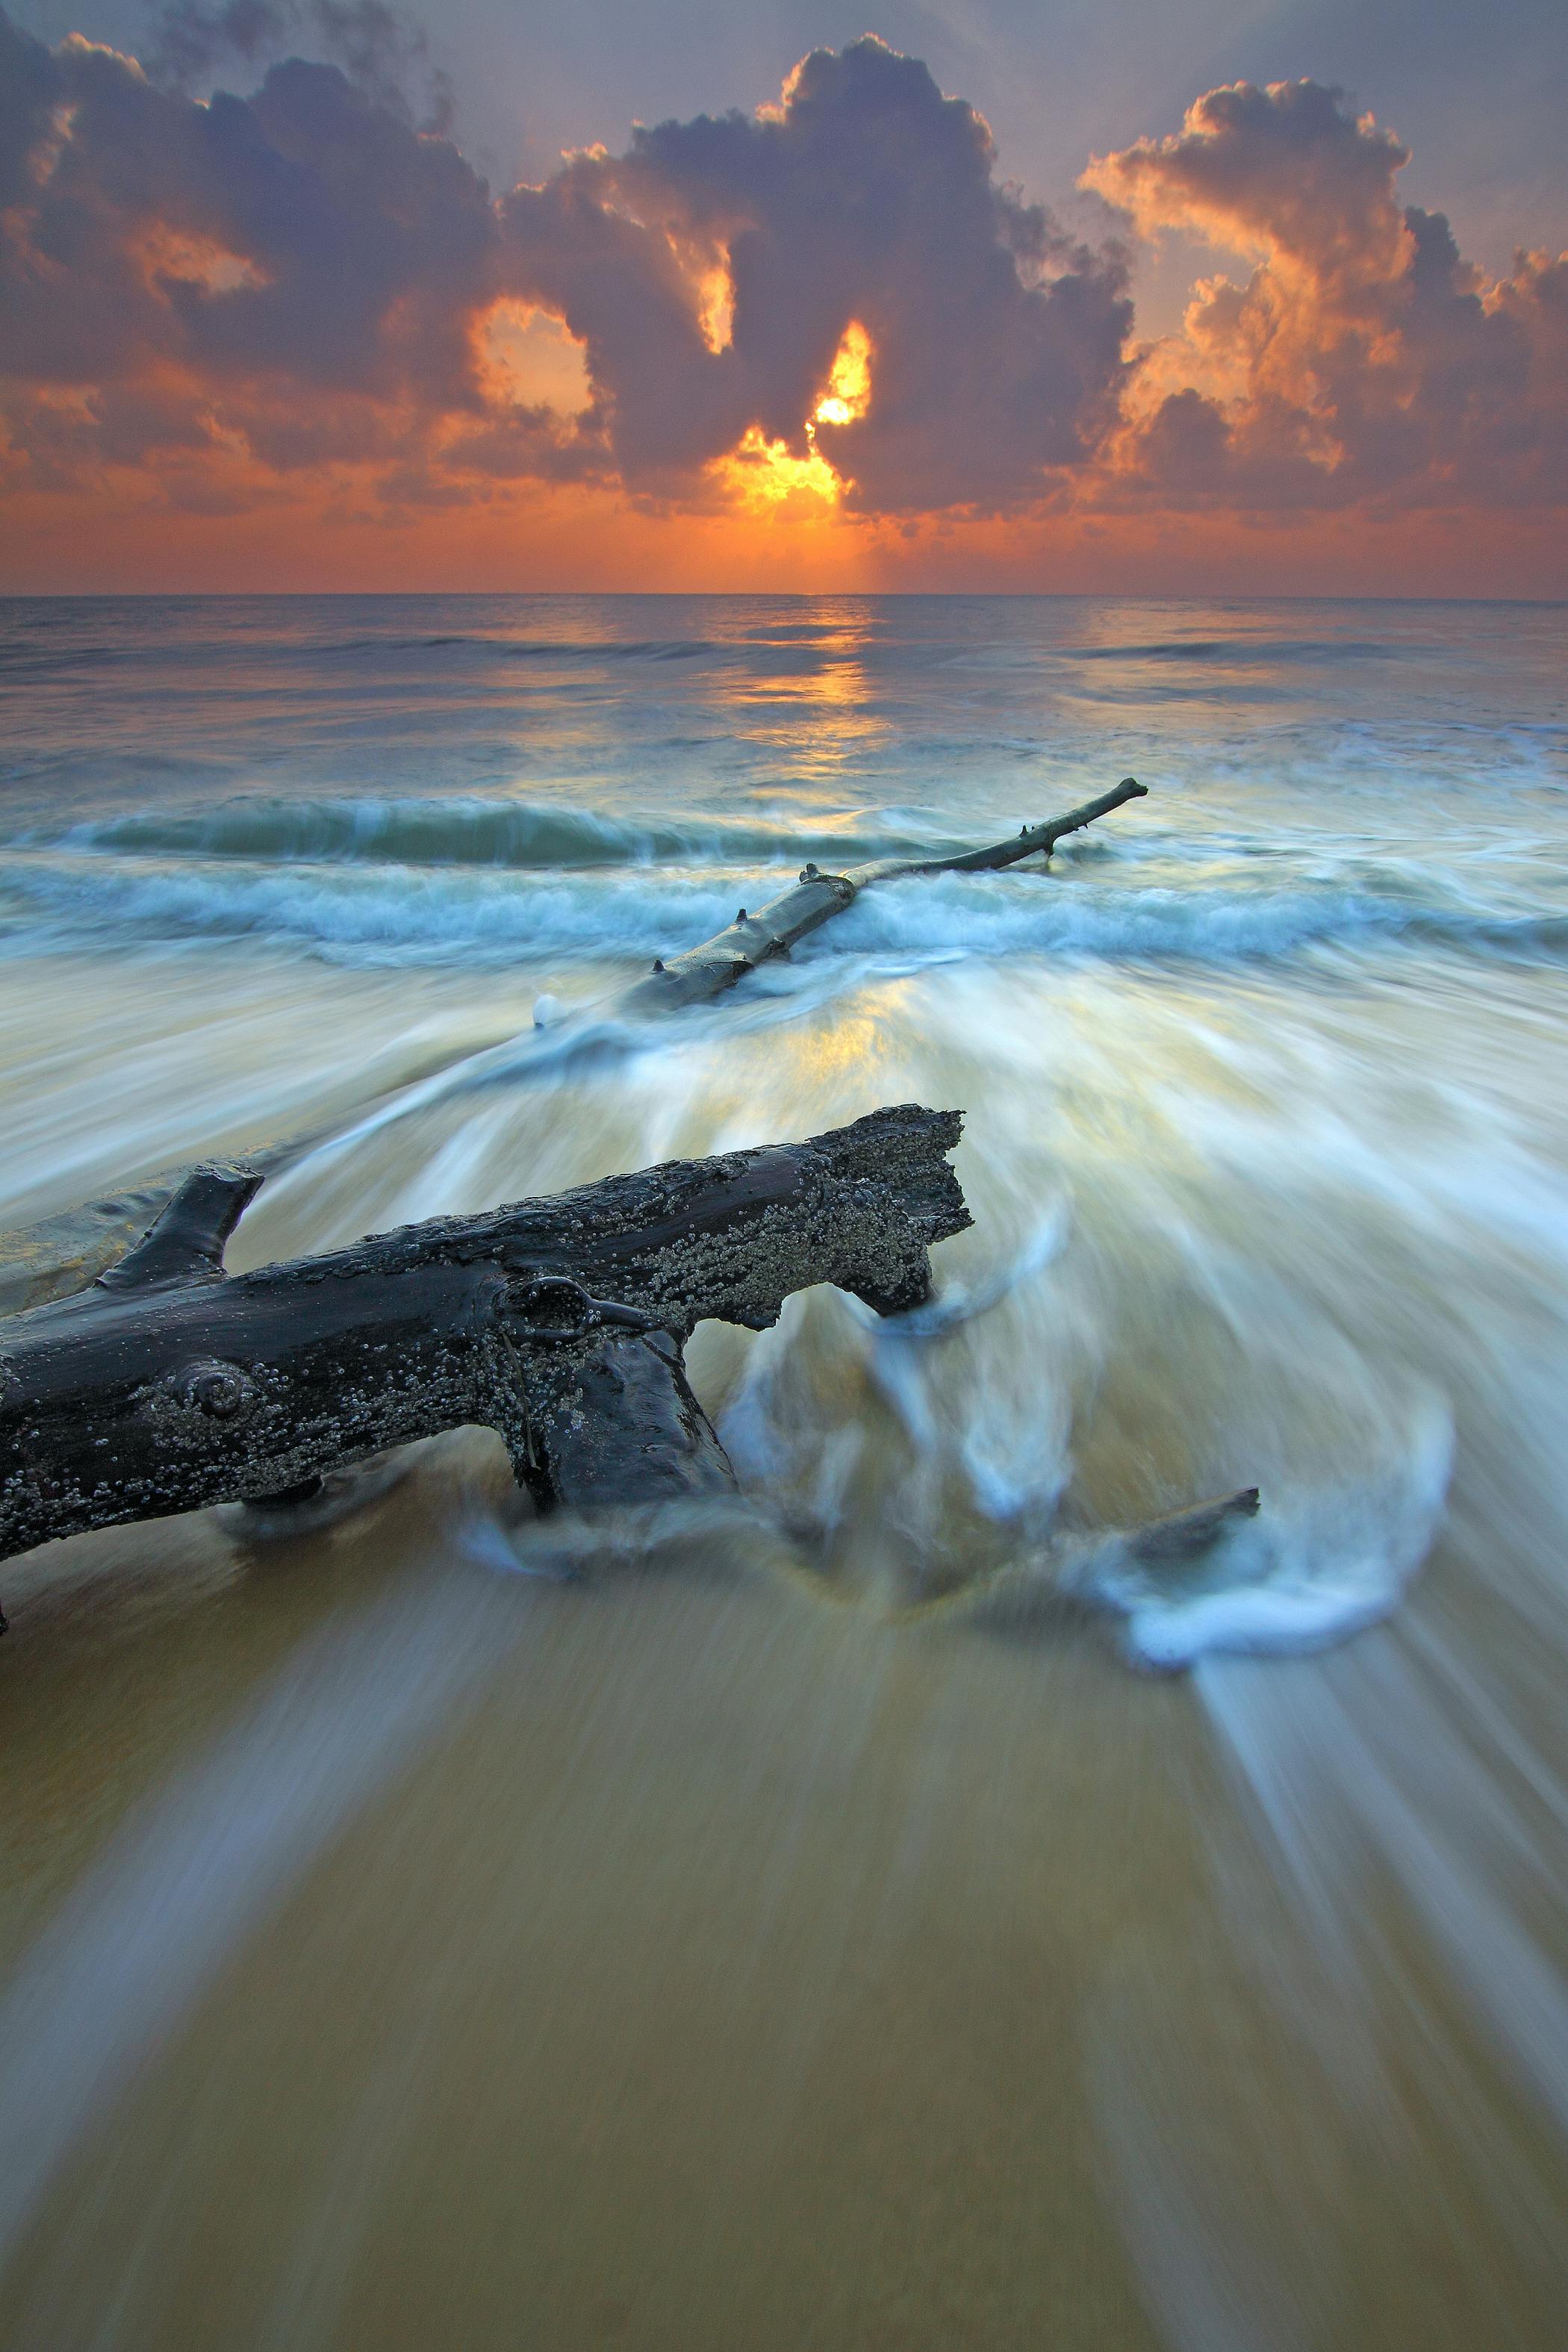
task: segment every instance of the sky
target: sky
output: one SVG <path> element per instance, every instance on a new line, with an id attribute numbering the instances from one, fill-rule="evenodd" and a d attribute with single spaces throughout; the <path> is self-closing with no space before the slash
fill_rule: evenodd
<path id="1" fill-rule="evenodd" d="M 424 23 L 377 0 L 16 0 L 0 17 L 0 590 L 564 588 L 1568 595 L 1568 10 L 1560 0 L 574 0 L 572 7 L 451 0 Z"/>

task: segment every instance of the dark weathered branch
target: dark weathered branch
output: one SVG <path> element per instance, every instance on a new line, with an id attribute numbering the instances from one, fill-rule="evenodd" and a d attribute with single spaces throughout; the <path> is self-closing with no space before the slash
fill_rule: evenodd
<path id="1" fill-rule="evenodd" d="M 873 882 L 911 874 L 947 871 L 984 871 L 1004 869 L 1034 855 L 1049 856 L 1057 842 L 1137 798 L 1147 796 L 1147 788 L 1130 776 L 1106 793 L 1056 819 L 1020 828 L 1019 835 L 973 851 L 933 859 L 878 861 L 851 869 L 850 877 L 858 889 Z"/>
<path id="2" fill-rule="evenodd" d="M 657 967 L 615 1001 L 614 1014 L 646 1014 L 707 1000 L 720 994 L 766 961 L 787 953 L 794 945 L 850 906 L 862 889 L 874 884 L 904 877 L 948 871 L 998 871 L 1034 855 L 1048 856 L 1058 841 L 1140 796 L 1148 789 L 1129 777 L 1108 793 L 1055 820 L 1024 829 L 1007 840 L 968 852 L 928 859 L 891 859 L 861 865 L 842 875 L 821 874 L 813 865 L 803 870 L 798 884 L 750 915 L 742 907 L 735 922 L 706 942 Z"/>
<path id="3" fill-rule="evenodd" d="M 728 1479 L 722 1454 L 684 1381 L 679 1345 L 704 1318 L 766 1327 L 791 1291 L 830 1281 L 886 1313 L 918 1304 L 930 1290 L 929 1246 L 970 1223 L 946 1156 L 959 1139 L 960 1116 L 905 1105 L 806 1141 L 672 1163 L 465 1219 L 435 1219 L 323 1255 L 224 1277 L 213 1256 L 253 1181 L 239 1168 L 197 1170 L 132 1257 L 89 1290 L 10 1318 L 0 1344 L 0 1558 L 75 1531 L 227 1501 L 271 1498 L 384 1448 L 473 1422 L 495 1427 L 507 1442 L 518 1476 L 541 1501 L 626 1499 L 702 1489 Z"/>
<path id="4" fill-rule="evenodd" d="M 1240 1519 L 1257 1517 L 1260 1503 L 1259 1489 L 1252 1487 L 1225 1496 L 1207 1500 L 1142 1524 L 1124 1533 L 1128 1558 L 1142 1566 L 1159 1570 L 1183 1566 L 1202 1559 Z"/>

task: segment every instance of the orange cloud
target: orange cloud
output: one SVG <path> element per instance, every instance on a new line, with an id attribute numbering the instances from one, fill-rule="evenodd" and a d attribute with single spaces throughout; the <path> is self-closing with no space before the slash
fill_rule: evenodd
<path id="1" fill-rule="evenodd" d="M 1126 211 L 1143 236 L 1177 229 L 1249 262 L 1247 278 L 1200 281 L 1179 333 L 1144 353 L 1124 399 L 1122 428 L 1107 457 L 1127 488 L 1181 505 L 1220 503 L 1272 512 L 1332 504 L 1505 506 L 1562 501 L 1568 478 L 1568 387 L 1562 366 L 1568 303 L 1568 257 L 1519 256 L 1510 278 L 1491 285 L 1460 257 L 1444 217 L 1397 203 L 1394 183 L 1409 152 L 1369 115 L 1352 116 L 1340 93 L 1308 81 L 1213 90 L 1190 108 L 1180 134 L 1093 160 L 1083 183 Z"/>

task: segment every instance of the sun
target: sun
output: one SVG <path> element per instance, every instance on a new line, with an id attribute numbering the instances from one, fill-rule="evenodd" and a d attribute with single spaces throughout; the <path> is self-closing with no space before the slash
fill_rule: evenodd
<path id="1" fill-rule="evenodd" d="M 816 426 L 823 424 L 840 425 L 857 422 L 867 415 L 870 403 L 872 347 L 868 334 L 861 322 L 853 320 L 846 330 L 833 363 L 826 391 L 818 401 L 805 427 L 808 437 L 815 440 Z"/>
<path id="2" fill-rule="evenodd" d="M 804 425 L 806 454 L 796 457 L 784 439 L 769 439 L 752 424 L 735 449 L 721 461 L 719 470 L 733 499 L 753 512 L 804 517 L 819 513 L 838 504 L 842 490 L 841 477 L 817 445 L 818 425 L 840 426 L 859 421 L 869 412 L 873 345 L 862 323 L 853 320 L 845 331 L 825 386 Z"/>

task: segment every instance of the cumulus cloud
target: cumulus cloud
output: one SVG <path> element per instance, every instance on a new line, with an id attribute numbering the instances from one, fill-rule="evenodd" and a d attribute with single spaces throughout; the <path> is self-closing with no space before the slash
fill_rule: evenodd
<path id="1" fill-rule="evenodd" d="M 503 232 L 521 276 L 587 345 L 595 378 L 609 397 L 616 457 L 629 478 L 694 466 L 732 446 L 749 426 L 802 457 L 806 425 L 847 331 L 858 324 L 872 349 L 870 399 L 863 416 L 821 425 L 816 437 L 859 506 L 879 512 L 970 505 L 1003 509 L 1040 497 L 1054 474 L 1083 467 L 1113 415 L 1131 313 L 1120 250 L 1094 253 L 1062 237 L 1045 213 L 996 182 L 990 131 L 964 101 L 942 95 L 924 66 L 869 38 L 805 59 L 775 110 L 639 130 L 626 155 L 578 157 L 545 188 L 516 191 L 502 205 Z M 723 292 L 729 339 L 715 352 L 702 331 L 699 289 L 718 280 Z"/>
<path id="2" fill-rule="evenodd" d="M 1124 246 L 1079 243 L 1000 178 L 986 123 L 913 60 L 870 38 L 805 58 L 775 106 L 637 130 L 625 152 L 574 154 L 545 184 L 493 194 L 429 111 L 423 45 L 381 0 L 170 0 L 143 63 L 73 37 L 52 50 L 0 18 L 0 469 L 42 490 L 94 485 L 215 514 L 306 491 L 389 512 L 504 498 L 518 481 L 595 480 L 653 505 L 720 506 L 747 483 L 869 517 L 996 516 L 1152 504 L 1280 510 L 1368 501 L 1562 499 L 1568 261 L 1522 256 L 1502 284 L 1487 284 L 1461 259 L 1444 219 L 1396 202 L 1400 142 L 1314 83 L 1210 91 L 1176 134 L 1095 160 L 1086 179 L 1144 237 L 1183 233 L 1243 257 L 1242 274 L 1200 284 L 1180 335 L 1133 351 Z M 227 58 L 260 76 L 248 97 L 205 89 Z M 335 63 L 275 54 L 307 34 Z"/>
<path id="3" fill-rule="evenodd" d="M 1190 109 L 1180 132 L 1094 160 L 1083 183 L 1125 211 L 1144 236 L 1177 230 L 1251 263 L 1244 281 L 1219 276 L 1198 284 L 1181 333 L 1146 353 L 1131 388 L 1117 457 L 1125 478 L 1166 499 L 1269 507 L 1355 503 L 1562 500 L 1568 450 L 1568 394 L 1563 367 L 1568 258 L 1520 254 L 1509 278 L 1492 285 L 1461 257 L 1445 216 L 1398 204 L 1394 184 L 1409 152 L 1369 115 L 1352 113 L 1342 92 L 1306 80 L 1260 89 L 1245 83 L 1209 92 Z"/>
<path id="4" fill-rule="evenodd" d="M 203 465 L 231 482 L 337 463 L 430 464 L 451 422 L 482 409 L 473 324 L 498 292 L 499 230 L 489 191 L 447 140 L 426 133 L 353 84 L 342 68 L 290 59 L 273 67 L 248 100 L 218 92 L 205 104 L 151 82 L 137 61 L 72 37 L 52 51 L 0 17 L 0 356 L 13 465 L 55 478 L 114 465 Z M 526 408 L 510 419 L 515 434 L 533 436 L 540 471 L 572 461 L 574 436 Z"/>

